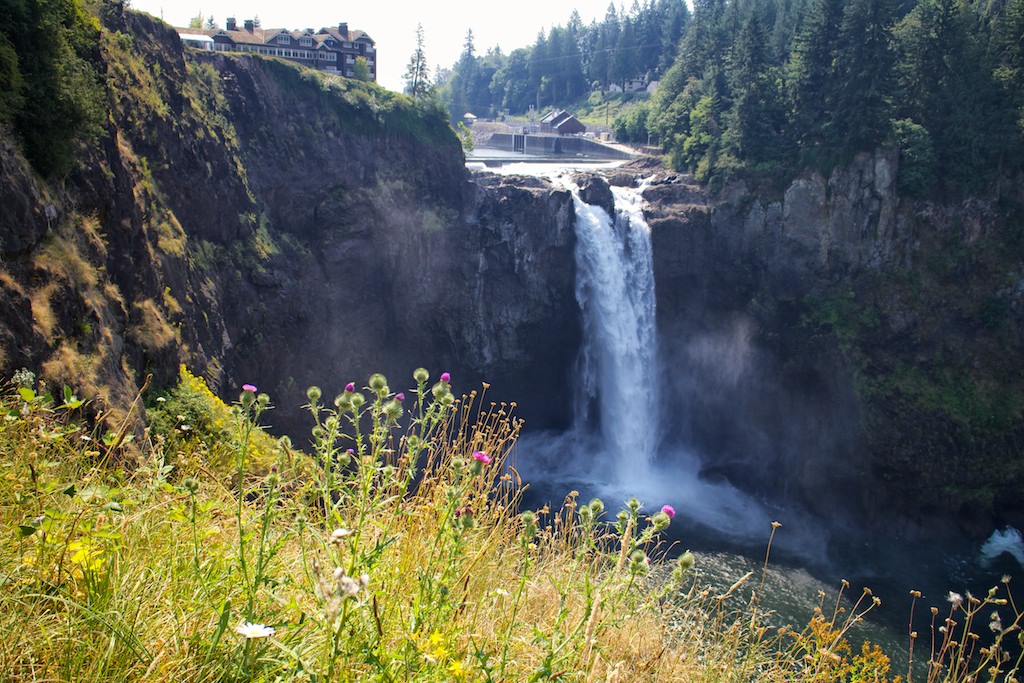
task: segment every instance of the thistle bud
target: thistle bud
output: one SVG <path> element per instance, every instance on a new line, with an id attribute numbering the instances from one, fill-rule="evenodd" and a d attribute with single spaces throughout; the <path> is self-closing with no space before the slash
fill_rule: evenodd
<path id="1" fill-rule="evenodd" d="M 663 512 L 657 512 L 649 519 L 656 533 L 662 531 L 670 526 L 670 519 L 669 515 Z"/>
<path id="2" fill-rule="evenodd" d="M 386 377 L 382 374 L 376 373 L 369 378 L 368 385 L 371 390 L 375 392 L 378 396 L 382 397 L 389 393 Z"/>

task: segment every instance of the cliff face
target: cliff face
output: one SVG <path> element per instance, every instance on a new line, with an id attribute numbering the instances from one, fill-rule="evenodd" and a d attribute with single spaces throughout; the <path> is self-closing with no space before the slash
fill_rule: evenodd
<path id="1" fill-rule="evenodd" d="M 707 454 L 707 475 L 720 474 L 771 499 L 800 504 L 831 518 L 845 511 L 849 519 L 902 536 L 926 536 L 958 531 L 978 536 L 1003 523 L 1021 524 L 1024 514 L 1017 494 L 1022 484 L 1022 402 L 1024 398 L 1024 309 L 1021 304 L 1022 219 L 1020 187 L 1005 193 L 1003 199 L 938 203 L 901 201 L 894 190 L 898 159 L 882 151 L 860 157 L 828 178 L 810 173 L 795 180 L 780 199 L 765 199 L 736 184 L 711 201 L 680 175 L 647 190 L 655 250 L 660 336 L 680 420 L 672 437 Z"/>
<path id="2" fill-rule="evenodd" d="M 561 377 L 580 337 L 574 310 L 570 197 L 547 188 L 517 189 L 493 179 L 487 187 L 470 184 L 457 140 L 440 111 L 371 86 L 304 73 L 285 63 L 255 57 L 184 53 L 174 31 L 142 14 L 109 15 L 101 47 L 110 86 L 110 124 L 99 147 L 87 151 L 80 170 L 62 183 L 45 183 L 32 172 L 8 138 L 0 137 L 2 276 L 0 280 L 0 365 L 6 375 L 27 366 L 55 384 L 70 383 L 118 420 L 149 372 L 158 386 L 174 382 L 181 363 L 202 374 L 229 399 L 244 381 L 270 393 L 276 405 L 273 427 L 302 439 L 305 388 L 316 382 L 329 393 L 376 370 L 387 373 L 396 389 L 410 384 L 413 368 L 450 371 L 467 391 L 484 379 L 494 383 L 493 399 L 519 401 L 541 426 L 567 420 L 568 392 Z"/>

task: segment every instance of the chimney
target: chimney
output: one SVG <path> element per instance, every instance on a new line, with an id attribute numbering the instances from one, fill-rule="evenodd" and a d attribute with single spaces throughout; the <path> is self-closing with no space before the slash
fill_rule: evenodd
<path id="1" fill-rule="evenodd" d="M 250 19 L 246 19 L 244 22 L 244 29 L 252 34 L 254 31 L 254 20 Z"/>
<path id="2" fill-rule="evenodd" d="M 226 30 L 233 31 L 237 30 L 236 19 L 233 17 L 228 17 L 226 20 Z"/>
<path id="3" fill-rule="evenodd" d="M 343 22 L 338 25 L 339 32 L 344 39 L 348 40 L 348 27 L 347 22 Z"/>

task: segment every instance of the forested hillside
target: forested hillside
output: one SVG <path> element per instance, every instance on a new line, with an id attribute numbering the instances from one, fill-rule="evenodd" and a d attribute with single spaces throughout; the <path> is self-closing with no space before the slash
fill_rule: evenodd
<path id="1" fill-rule="evenodd" d="M 994 180 L 1020 168 L 1024 154 L 1024 0 L 694 0 L 692 14 L 681 0 L 636 2 L 627 14 L 610 7 L 604 20 L 584 27 L 578 15 L 540 35 L 534 45 L 505 55 L 495 49 L 477 57 L 470 35 L 461 59 L 442 80 L 439 93 L 454 115 L 468 109 L 479 115 L 504 109 L 522 113 L 530 107 L 566 106 L 591 91 L 624 85 L 628 79 L 661 80 L 658 90 L 619 117 L 614 124 L 619 138 L 638 142 L 657 141 L 670 156 L 672 165 L 716 186 L 738 173 L 778 184 L 809 166 L 826 172 L 879 145 L 897 146 L 901 153 L 900 191 L 917 197 L 952 190 L 964 194 L 991 189 Z"/>

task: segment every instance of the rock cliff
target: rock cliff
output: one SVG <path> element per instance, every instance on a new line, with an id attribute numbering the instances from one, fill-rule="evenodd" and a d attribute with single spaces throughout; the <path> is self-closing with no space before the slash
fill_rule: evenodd
<path id="1" fill-rule="evenodd" d="M 19 367 L 34 369 L 53 384 L 67 383 L 97 399 L 93 408 L 119 420 L 149 372 L 159 387 L 175 381 L 180 363 L 200 373 L 229 400 L 243 381 L 258 384 L 275 401 L 274 428 L 302 440 L 305 387 L 316 382 L 330 393 L 377 370 L 389 374 L 395 387 L 410 385 L 414 367 L 451 371 L 465 391 L 490 380 L 493 400 L 516 400 L 539 426 L 567 421 L 569 393 L 562 376 L 578 344 L 572 269 L 572 205 L 568 194 L 501 183 L 470 184 L 459 144 L 442 111 L 373 86 L 299 70 L 291 65 L 254 56 L 185 52 L 171 28 L 142 14 L 110 12 L 100 48 L 110 82 L 109 126 L 99 146 L 86 151 L 79 170 L 62 182 L 45 182 L 33 173 L 8 137 L 0 136 L 2 276 L 0 280 L 0 363 L 6 376 Z"/>
<path id="2" fill-rule="evenodd" d="M 796 179 L 779 198 L 766 198 L 737 183 L 710 199 L 685 176 L 662 177 L 646 191 L 654 244 L 660 338 L 678 416 L 672 438 L 705 454 L 707 476 L 722 476 L 775 502 L 797 503 L 834 520 L 838 512 L 853 524 L 883 527 L 896 536 L 923 537 L 959 532 L 979 537 L 999 525 L 1024 521 L 1020 499 L 1024 395 L 1024 312 L 1020 301 L 1024 224 L 1020 185 L 999 198 L 944 202 L 906 201 L 896 195 L 897 158 L 889 151 L 861 155 L 828 178 L 810 172 Z"/>

